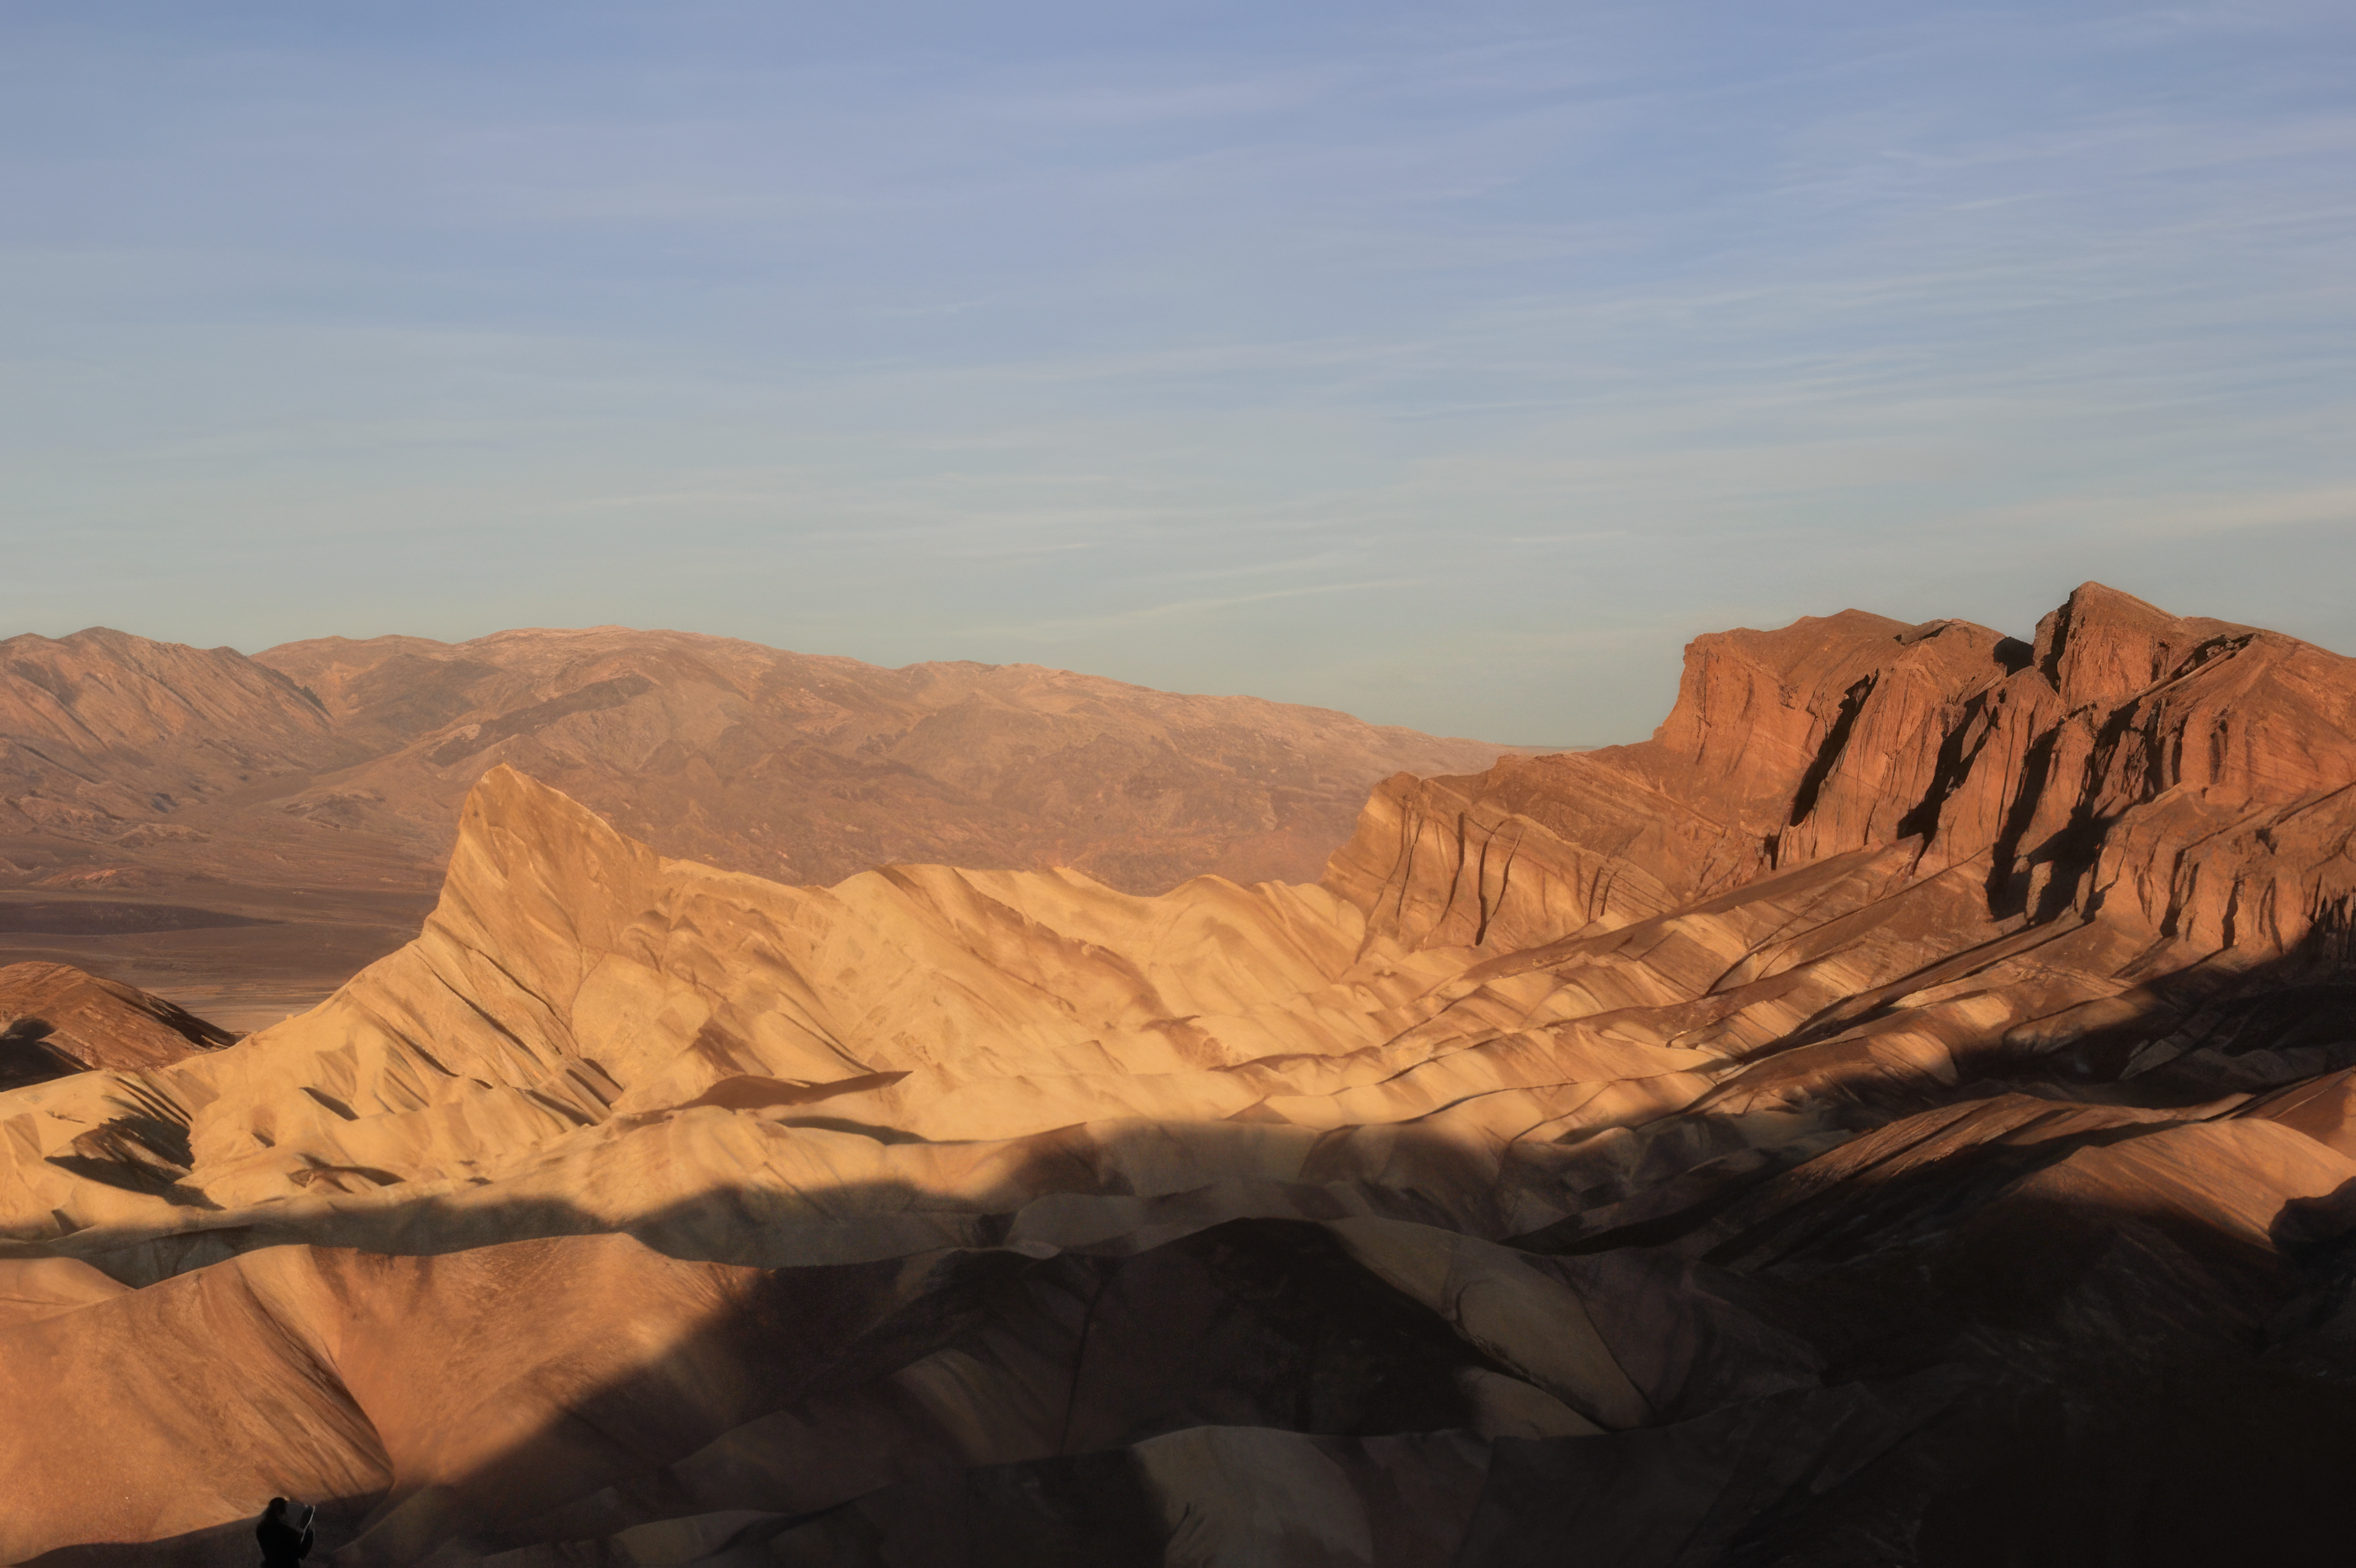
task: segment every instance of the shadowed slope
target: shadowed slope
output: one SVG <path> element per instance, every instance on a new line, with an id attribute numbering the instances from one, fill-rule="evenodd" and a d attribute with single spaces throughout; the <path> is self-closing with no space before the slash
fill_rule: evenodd
<path id="1" fill-rule="evenodd" d="M 90 1070 L 132 1069 L 172 1063 L 196 1052 L 229 1044 L 236 1037 L 166 999 L 59 965 L 20 964 L 0 966 L 0 1088 L 10 1088 Z"/>

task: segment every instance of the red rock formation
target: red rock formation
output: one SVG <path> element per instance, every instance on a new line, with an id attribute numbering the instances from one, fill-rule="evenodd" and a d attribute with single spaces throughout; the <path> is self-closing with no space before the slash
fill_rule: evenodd
<path id="1" fill-rule="evenodd" d="M 1390 933 L 1404 943 L 1527 944 L 1624 923 L 1774 869 L 1885 846 L 1912 845 L 1923 872 L 1969 867 L 1987 878 L 1990 915 L 2053 914 L 2125 898 L 2156 933 L 2243 951 L 2284 952 L 2349 927 L 2356 876 L 2344 849 L 2356 811 L 2356 663 L 2294 638 L 2206 620 L 2181 620 L 2099 584 L 2086 584 L 2040 624 L 2033 648 L 1960 621 L 1912 627 L 1854 612 L 1769 633 L 1719 633 L 1692 645 L 1676 710 L 1648 744 L 1504 763 L 1478 778 L 1391 781 L 1329 873 L 1329 885 L 1363 902 L 1391 884 Z"/>

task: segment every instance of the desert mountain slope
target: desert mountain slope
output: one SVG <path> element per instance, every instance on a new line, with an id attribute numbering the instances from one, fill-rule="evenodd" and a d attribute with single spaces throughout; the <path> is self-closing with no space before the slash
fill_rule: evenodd
<path id="1" fill-rule="evenodd" d="M 182 994 L 245 1029 L 308 1005 L 415 933 L 445 864 L 460 803 L 477 776 L 504 763 L 558 785 L 662 851 L 791 882 L 830 883 L 874 865 L 928 861 L 1012 869 L 1069 865 L 1128 891 L 1159 891 L 1204 871 L 1244 880 L 1313 880 L 1374 784 L 1396 772 L 1453 773 L 1485 766 L 1508 749 L 1365 724 L 1344 714 L 1245 698 L 1185 697 L 1032 666 L 920 665 L 895 670 L 688 634 L 603 629 L 505 633 L 454 645 L 405 636 L 290 644 L 249 659 L 229 649 L 195 650 L 102 630 L 0 643 L 0 956 L 74 964 Z"/>
<path id="2" fill-rule="evenodd" d="M 0 643 L 0 728 L 12 793 L 59 800 L 57 820 L 90 821 L 108 813 L 135 819 L 171 810 L 178 797 L 220 793 L 256 775 L 316 770 L 366 755 L 360 748 L 338 741 L 325 710 L 284 677 L 227 648 L 198 650 L 95 627 L 59 640 L 24 635 Z M 10 807 L 24 816 L 24 803 L 12 797 Z M 59 797 L 80 797 L 79 808 Z"/>
<path id="3" fill-rule="evenodd" d="M 69 1562 L 223 1562 L 273 1491 L 319 1499 L 338 1563 L 1663 1563 L 2320 1562 L 2356 1430 L 2355 662 L 2274 634 L 2176 617 L 2090 583 L 2022 644 L 1957 622 L 1911 627 L 1858 613 L 1697 641 L 1672 717 L 1649 744 L 1383 785 L 1320 887 L 1201 878 L 1144 899 L 1072 872 L 893 867 L 810 889 L 664 858 L 546 784 L 496 767 L 468 795 L 440 901 L 421 935 L 304 1017 L 174 1064 L 66 1077 L 0 1096 L 0 1471 L 13 1478 L 0 1554 Z"/>
<path id="4" fill-rule="evenodd" d="M 199 651 L 102 630 L 0 644 L 0 957 L 72 964 L 180 996 L 241 1029 L 279 1020 L 413 935 L 441 879 L 461 801 L 477 776 L 505 763 L 558 785 L 661 851 L 792 882 L 829 883 L 876 865 L 925 861 L 1013 869 L 1070 865 L 1129 891 L 1159 891 L 1202 871 L 1244 880 L 1313 880 L 1374 784 L 1396 772 L 1455 773 L 1487 765 L 1506 749 L 1368 725 L 1336 712 L 1248 699 L 1181 696 L 1031 666 L 919 665 L 895 670 L 687 634 L 604 629 L 506 633 L 455 645 L 403 636 L 292 644 L 248 659 L 229 649 Z"/>
<path id="5" fill-rule="evenodd" d="M 273 780 L 304 779 L 361 761 L 369 751 L 337 736 L 327 714 L 287 678 L 227 648 L 198 650 L 95 627 L 58 640 L 25 635 L 0 642 L 0 874 L 19 884 L 61 889 L 138 890 L 166 879 L 157 867 L 218 872 L 225 851 L 211 842 L 223 817 L 269 794 Z M 287 848 L 316 835 L 291 834 L 284 818 L 248 811 L 240 816 L 252 840 L 226 853 L 250 880 L 255 861 L 270 863 L 283 877 Z M 313 876 L 336 874 L 331 848 L 328 866 L 308 868 Z"/>
<path id="6" fill-rule="evenodd" d="M 1033 666 L 917 665 L 896 670 L 690 634 L 604 629 L 507 632 L 455 645 L 402 636 L 288 644 L 251 659 L 98 630 L 0 643 L 0 841 L 35 887 L 136 889 L 189 878 L 246 883 L 430 879 L 447 852 L 457 805 L 477 776 L 504 762 L 559 784 L 662 849 L 793 881 L 829 882 L 877 864 L 938 860 L 1012 869 L 1069 863 L 1117 886 L 1156 891 L 1199 871 L 1310 880 L 1348 831 L 1367 786 L 1389 773 L 1482 766 L 1508 749 L 1365 724 L 1341 713 L 1244 698 L 1186 697 Z"/>
<path id="7" fill-rule="evenodd" d="M 291 797 L 290 812 L 423 834 L 440 853 L 466 789 L 489 766 L 505 763 L 556 785 L 665 852 L 793 882 L 829 883 L 882 863 L 938 862 L 1000 869 L 1069 865 L 1129 891 L 1158 891 L 1204 871 L 1242 880 L 1312 880 L 1350 827 L 1366 788 L 1388 773 L 1487 764 L 1505 748 L 1367 725 L 1344 714 L 1245 698 L 1181 696 L 1039 667 L 927 663 L 894 670 L 715 637 L 606 629 L 509 632 L 455 645 L 407 638 L 297 643 L 265 651 L 256 661 L 316 693 L 343 735 L 380 750 L 375 762 Z"/>

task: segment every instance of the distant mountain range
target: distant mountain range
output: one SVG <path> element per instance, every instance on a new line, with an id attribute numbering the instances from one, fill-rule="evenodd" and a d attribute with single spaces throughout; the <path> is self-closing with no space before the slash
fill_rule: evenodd
<path id="1" fill-rule="evenodd" d="M 0 641 L 0 887 L 140 892 L 201 883 L 434 887 L 453 839 L 459 801 L 485 770 L 505 763 L 562 788 L 665 853 L 796 883 L 826 884 L 875 865 L 922 860 L 991 869 L 1071 866 L 1127 891 L 1158 891 L 1205 871 L 1241 880 L 1313 880 L 1349 831 L 1370 786 L 1389 774 L 1474 773 L 1514 748 L 1370 725 L 1339 712 L 1247 698 L 1183 696 L 1030 665 L 924 664 L 892 669 L 715 637 L 612 628 L 511 631 L 455 645 L 403 636 L 295 642 L 252 656 L 160 643 L 109 630 Z"/>

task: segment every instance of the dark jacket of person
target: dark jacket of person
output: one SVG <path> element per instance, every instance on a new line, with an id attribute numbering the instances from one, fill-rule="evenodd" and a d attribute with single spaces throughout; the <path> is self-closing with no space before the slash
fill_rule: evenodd
<path id="1" fill-rule="evenodd" d="M 273 1499 L 256 1527 L 256 1535 L 263 1555 L 263 1568 L 296 1568 L 307 1555 L 314 1544 L 315 1532 L 307 1527 L 298 1531 L 284 1518 L 287 1504 L 284 1499 Z"/>

